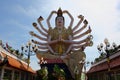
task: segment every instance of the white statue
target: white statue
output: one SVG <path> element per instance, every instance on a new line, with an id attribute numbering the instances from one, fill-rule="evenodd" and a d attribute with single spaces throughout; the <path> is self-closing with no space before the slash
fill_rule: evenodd
<path id="1" fill-rule="evenodd" d="M 92 46 L 92 35 L 90 35 L 91 31 L 91 29 L 92 28 L 88 27 L 88 30 L 82 33 L 81 32 L 87 27 L 88 23 L 86 19 L 84 21 L 84 16 L 81 15 L 77 17 L 80 19 L 80 20 L 74 28 L 73 26 L 73 22 L 74 20 L 71 14 L 66 10 L 62 11 L 60 8 L 58 11 L 52 11 L 47 20 L 48 29 L 44 28 L 41 22 L 43 21 L 43 18 L 40 16 L 37 20 L 40 26 L 40 29 L 37 25 L 37 23 L 33 23 L 33 25 L 38 31 L 42 36 L 38 35 L 32 31 L 29 33 L 33 36 L 39 39 L 40 39 L 40 41 L 32 40 L 33 43 L 37 44 L 39 49 L 36 52 L 37 57 L 40 59 L 42 57 L 50 59 L 55 59 L 57 58 L 62 59 L 69 68 L 73 77 L 75 77 L 74 71 L 76 66 L 77 66 L 78 72 L 80 77 L 81 73 L 83 65 L 82 66 L 79 62 L 85 58 L 86 56 L 84 52 L 84 49 L 88 46 Z M 63 15 L 67 13 L 71 20 L 70 23 L 71 24 L 67 27 L 65 27 L 65 21 Z M 55 19 L 55 27 L 52 27 L 50 23 L 50 20 L 53 14 L 57 14 L 56 18 Z M 83 25 L 80 29 L 79 27 L 82 22 Z M 79 39 L 84 38 L 81 40 Z M 83 37 L 86 36 L 85 38 Z"/>

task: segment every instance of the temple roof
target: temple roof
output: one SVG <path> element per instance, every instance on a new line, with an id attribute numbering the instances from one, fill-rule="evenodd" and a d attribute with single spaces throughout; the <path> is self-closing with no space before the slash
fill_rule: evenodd
<path id="1" fill-rule="evenodd" d="M 107 70 L 108 68 L 108 64 L 107 66 L 108 62 L 107 64 L 107 59 L 105 59 L 97 63 L 92 65 L 92 66 L 88 72 L 88 73 L 92 73 L 100 71 Z M 111 56 L 110 57 L 110 67 L 111 69 L 116 67 L 120 66 L 120 51 L 118 51 L 118 52 Z"/>
<path id="2" fill-rule="evenodd" d="M 29 66 L 28 68 L 28 64 L 15 56 L 5 50 L 0 46 L 0 53 L 4 59 L 6 56 L 8 60 L 8 63 L 7 64 L 12 67 L 15 68 L 26 71 L 33 73 L 35 73 L 35 71 Z M 2 62 L 2 60 L 0 60 L 1 64 Z"/>

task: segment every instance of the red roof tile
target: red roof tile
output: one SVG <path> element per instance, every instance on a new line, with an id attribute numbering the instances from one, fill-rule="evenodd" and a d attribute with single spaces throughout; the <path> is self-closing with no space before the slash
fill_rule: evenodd
<path id="1" fill-rule="evenodd" d="M 32 73 L 36 73 L 35 72 L 31 67 L 28 67 L 28 65 L 19 60 L 17 60 L 10 56 L 7 56 L 8 60 L 8 64 L 11 66 L 21 70 L 27 71 Z M 2 51 L 2 53 L 5 58 L 6 55 L 6 53 L 5 55 Z"/>
<path id="2" fill-rule="evenodd" d="M 107 70 L 108 69 L 108 65 L 107 64 L 109 63 L 105 62 L 100 64 L 99 64 L 90 68 L 91 69 L 87 72 L 90 73 L 95 72 L 103 70 Z M 120 66 L 120 56 L 117 57 L 110 60 L 110 68 L 114 68 Z"/>

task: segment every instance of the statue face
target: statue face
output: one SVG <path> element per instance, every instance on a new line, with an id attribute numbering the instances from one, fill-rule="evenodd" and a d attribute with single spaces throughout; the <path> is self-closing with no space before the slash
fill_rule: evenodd
<path id="1" fill-rule="evenodd" d="M 56 22 L 56 26 L 59 27 L 63 27 L 64 25 L 64 21 L 63 17 L 57 17 Z"/>

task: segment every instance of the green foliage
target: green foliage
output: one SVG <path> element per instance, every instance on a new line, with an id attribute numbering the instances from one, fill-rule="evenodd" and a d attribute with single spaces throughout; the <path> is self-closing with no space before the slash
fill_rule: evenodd
<path id="1" fill-rule="evenodd" d="M 58 65 L 54 65 L 53 69 L 53 73 L 49 73 L 46 67 L 41 68 L 38 72 L 38 74 L 41 78 L 41 80 L 48 80 L 49 79 L 50 80 L 55 79 L 56 80 L 60 78 L 64 78 L 62 79 L 65 80 L 65 74 L 64 70 L 59 67 Z"/>
<path id="2" fill-rule="evenodd" d="M 46 67 L 43 68 L 38 71 L 38 73 L 42 78 L 42 80 L 48 80 L 48 71 Z"/>
<path id="3" fill-rule="evenodd" d="M 54 69 L 55 75 L 56 77 L 61 76 L 65 76 L 65 74 L 64 70 L 59 67 L 58 65 L 54 65 L 53 71 Z"/>

